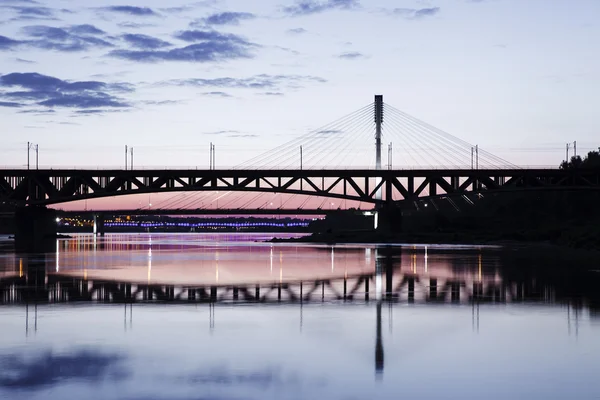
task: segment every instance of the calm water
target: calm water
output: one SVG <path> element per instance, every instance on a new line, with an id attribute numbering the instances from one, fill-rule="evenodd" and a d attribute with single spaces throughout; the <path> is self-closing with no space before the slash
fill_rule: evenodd
<path id="1" fill-rule="evenodd" d="M 11 254 L 6 241 L 0 241 L 0 399 L 366 399 L 443 399 L 600 399 L 600 321 L 596 273 L 572 276 L 548 273 L 547 261 L 517 257 L 495 247 L 389 246 L 362 245 L 330 246 L 261 243 L 273 235 L 180 235 L 111 235 L 99 240 L 87 235 L 57 242 L 57 253 L 27 256 Z"/>

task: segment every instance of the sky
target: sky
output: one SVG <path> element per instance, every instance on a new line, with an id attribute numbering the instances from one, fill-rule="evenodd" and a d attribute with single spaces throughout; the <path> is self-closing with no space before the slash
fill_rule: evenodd
<path id="1" fill-rule="evenodd" d="M 124 146 L 135 147 L 135 167 L 180 167 L 209 168 L 209 143 L 215 144 L 217 167 L 234 166 L 372 103 L 374 94 L 384 94 L 384 102 L 392 106 L 518 165 L 558 165 L 565 156 L 565 143 L 577 141 L 579 154 L 600 147 L 597 110 L 600 85 L 600 54 L 598 50 L 600 3 L 596 0 L 434 0 L 430 1 L 390 0 L 266 0 L 252 1 L 219 0 L 189 1 L 127 0 L 96 2 L 77 0 L 0 0 L 0 167 L 26 167 L 28 142 L 39 146 L 39 167 L 124 167 Z M 373 156 L 372 124 L 366 119 L 360 152 Z M 400 155 L 396 165 L 411 163 Z M 393 151 L 402 151 L 404 146 L 400 140 Z M 384 143 L 392 142 L 387 136 L 384 121 Z"/>

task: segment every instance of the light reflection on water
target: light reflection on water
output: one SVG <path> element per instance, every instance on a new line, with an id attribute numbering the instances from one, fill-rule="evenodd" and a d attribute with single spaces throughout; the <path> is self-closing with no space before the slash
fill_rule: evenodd
<path id="1" fill-rule="evenodd" d="M 348 301 L 331 299 L 304 302 L 261 304 L 201 303 L 187 304 L 149 303 L 121 304 L 81 303 L 10 305 L 0 307 L 0 398 L 62 399 L 67 398 L 106 399 L 365 399 L 428 398 L 495 399 L 595 399 L 600 397 L 596 376 L 600 366 L 600 320 L 585 305 L 593 300 L 569 301 L 560 286 L 540 286 L 527 301 L 499 296 L 492 301 L 466 301 L 463 288 L 459 303 L 427 300 L 428 287 L 423 285 L 423 301 L 409 302 L 403 293 L 390 301 L 365 301 L 363 297 Z M 253 278 L 258 269 L 270 270 L 271 249 L 275 249 L 276 270 L 281 250 L 283 267 L 292 270 L 310 266 L 310 274 L 329 276 L 332 267 L 375 272 L 382 260 L 394 267 L 394 279 L 410 275 L 419 278 L 414 287 L 430 279 L 485 280 L 494 286 L 511 280 L 496 249 L 429 249 L 426 258 L 424 247 L 389 250 L 367 246 L 320 246 L 287 244 L 251 243 L 255 238 L 237 237 L 232 244 L 221 237 L 186 243 L 186 237 L 152 235 L 152 246 L 147 235 L 110 236 L 102 248 L 90 248 L 90 236 L 80 240 L 81 246 L 61 244 L 59 271 L 105 270 L 122 279 L 123 270 L 147 268 L 150 247 L 153 268 L 173 269 L 177 275 L 201 266 L 202 258 L 219 252 L 219 261 L 233 282 Z M 5 276 L 19 274 L 19 257 L 5 253 L 0 259 Z M 56 260 L 49 256 L 31 256 L 26 261 L 41 257 L 49 273 L 55 273 Z M 296 272 L 290 277 L 303 276 L 304 272 Z M 380 286 L 385 288 L 385 275 Z"/>

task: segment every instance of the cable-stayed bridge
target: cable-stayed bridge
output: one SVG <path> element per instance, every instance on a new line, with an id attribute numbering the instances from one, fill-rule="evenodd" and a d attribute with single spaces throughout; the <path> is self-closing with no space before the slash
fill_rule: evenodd
<path id="1" fill-rule="evenodd" d="M 135 209 L 149 213 L 175 213 L 179 210 L 249 210 L 321 210 L 351 208 L 366 210 L 389 205 L 418 205 L 418 200 L 426 199 L 461 198 L 468 203 L 472 196 L 488 192 L 526 190 L 599 189 L 600 175 L 597 171 L 521 168 L 384 103 L 382 96 L 375 96 L 375 101 L 335 121 L 233 167 L 217 168 L 215 153 L 212 145 L 209 169 L 134 169 L 126 167 L 122 169 L 0 169 L 0 203 L 16 206 L 43 206 L 117 196 L 162 194 L 153 202 L 141 203 Z"/>

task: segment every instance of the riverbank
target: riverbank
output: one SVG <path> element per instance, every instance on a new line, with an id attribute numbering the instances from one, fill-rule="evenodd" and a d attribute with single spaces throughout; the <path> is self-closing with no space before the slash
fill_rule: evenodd
<path id="1" fill-rule="evenodd" d="M 274 237 L 270 242 L 322 243 L 329 244 L 365 243 L 390 244 L 434 244 L 441 245 L 445 244 L 454 245 L 466 244 L 473 245 L 493 245 L 518 250 L 524 249 L 540 258 L 543 254 L 550 254 L 566 261 L 581 260 L 588 261 L 593 260 L 600 261 L 600 238 L 595 231 L 575 232 L 570 229 L 563 229 L 558 236 L 553 232 L 536 232 L 520 231 L 516 232 L 478 231 L 450 232 L 415 232 L 393 233 L 370 231 L 345 231 L 317 233 L 297 238 L 285 239 Z"/>

